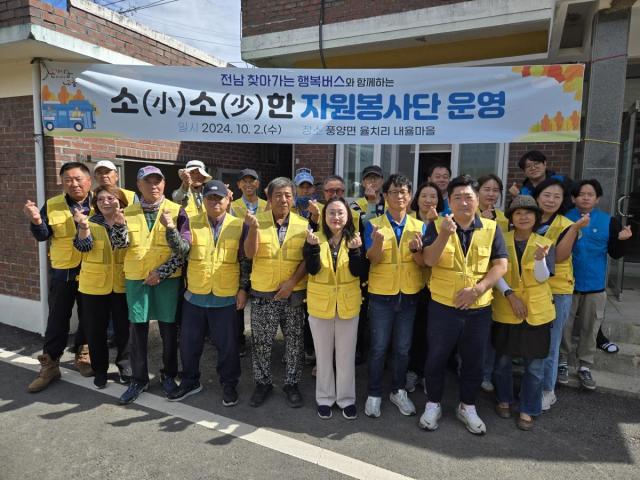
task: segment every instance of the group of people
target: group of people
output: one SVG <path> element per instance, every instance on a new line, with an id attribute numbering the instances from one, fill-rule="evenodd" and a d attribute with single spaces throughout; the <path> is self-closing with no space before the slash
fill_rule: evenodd
<path id="1" fill-rule="evenodd" d="M 84 163 L 65 163 L 60 170 L 63 193 L 48 200 L 40 210 L 31 200 L 23 207 L 35 239 L 50 242 L 51 277 L 48 321 L 38 376 L 27 389 L 36 393 L 60 377 L 59 360 L 66 345 L 72 308 L 77 303 L 80 322 L 75 338 L 77 367 L 82 375 L 93 376 L 96 388 L 106 388 L 109 362 L 108 336 L 112 328 L 120 382 L 129 386 L 119 399 L 121 405 L 133 402 L 149 387 L 148 348 L 149 320 L 157 320 L 162 341 L 161 388 L 169 401 L 180 401 L 202 390 L 200 361 L 207 337 L 215 346 L 223 406 L 234 406 L 239 400 L 237 389 L 245 347 L 244 308 L 251 301 L 251 358 L 254 389 L 248 404 L 259 408 L 273 391 L 272 350 L 279 326 L 284 336 L 284 398 L 293 409 L 303 405 L 300 385 L 306 356 L 315 353 L 315 399 L 319 418 L 329 419 L 336 404 L 346 419 L 357 419 L 355 366 L 366 357 L 368 381 L 364 415 L 379 418 L 384 392 L 403 416 L 416 415 L 416 408 L 409 395 L 422 383 L 428 399 L 418 425 L 427 430 L 438 429 L 447 366 L 453 363 L 458 370 L 460 399 L 455 415 L 472 434 L 487 432 L 475 406 L 480 390 L 495 392 L 497 416 L 516 419 L 517 428 L 531 430 L 535 418 L 556 403 L 555 385 L 569 382 L 568 356 L 575 351 L 578 379 L 587 390 L 597 387 L 590 371 L 597 345 L 612 354 L 616 348 L 600 331 L 604 313 L 607 255 L 619 258 L 632 231 L 596 207 L 603 191 L 597 179 L 574 181 L 546 170 L 546 158 L 533 150 L 519 160 L 527 181 L 509 188 L 512 199 L 505 212 L 496 208 L 504 192 L 502 180 L 492 173 L 477 179 L 464 175 L 452 179 L 448 165 L 433 165 L 428 180 L 415 189 L 408 177 L 396 173 L 385 179 L 380 166 L 366 166 L 362 176 L 363 197 L 348 203 L 343 178 L 333 174 L 317 185 L 309 169 L 300 169 L 293 180 L 281 176 L 268 182 L 265 200 L 259 198 L 260 178 L 254 169 L 242 169 L 236 183 L 243 196 L 235 200 L 229 186 L 211 177 L 201 161 L 190 161 L 180 173 L 181 184 L 169 200 L 164 196 L 165 176 L 156 166 L 143 166 L 137 173 L 138 194 L 118 187 L 118 173 L 112 162 L 100 161 L 92 173 Z M 513 362 L 523 365 L 519 395 L 514 395 Z M 384 386 L 387 362 L 392 385 Z M 178 354 L 183 368 L 178 384 Z"/>

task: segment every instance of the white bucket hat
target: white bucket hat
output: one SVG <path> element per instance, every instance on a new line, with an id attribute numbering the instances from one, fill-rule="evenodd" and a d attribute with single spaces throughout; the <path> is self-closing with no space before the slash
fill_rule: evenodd
<path id="1" fill-rule="evenodd" d="M 188 173 L 194 170 L 198 170 L 201 175 L 205 178 L 205 182 L 212 180 L 212 176 L 206 172 L 205 166 L 203 162 L 198 160 L 190 160 L 186 165 L 185 169 Z"/>

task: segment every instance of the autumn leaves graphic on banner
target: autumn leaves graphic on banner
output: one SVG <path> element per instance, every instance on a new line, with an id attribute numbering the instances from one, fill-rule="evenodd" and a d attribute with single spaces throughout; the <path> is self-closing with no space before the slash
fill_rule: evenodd
<path id="1" fill-rule="evenodd" d="M 544 77 L 553 79 L 563 86 L 563 93 L 573 95 L 573 99 L 581 103 L 583 90 L 584 65 L 550 65 L 546 66 L 538 65 L 516 66 L 512 67 L 512 71 L 520 74 L 524 77 Z M 552 132 L 559 132 L 573 134 L 579 136 L 581 115 L 576 109 L 570 112 L 564 112 L 560 111 L 545 113 L 543 117 L 529 128 L 532 135 L 525 136 L 522 141 L 530 141 L 547 139 L 558 137 Z"/>

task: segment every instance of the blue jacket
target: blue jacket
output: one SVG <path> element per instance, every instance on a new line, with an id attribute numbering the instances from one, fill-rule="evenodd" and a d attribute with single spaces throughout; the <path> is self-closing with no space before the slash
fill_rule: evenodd
<path id="1" fill-rule="evenodd" d="M 610 232 L 611 217 L 608 213 L 595 208 L 590 214 L 590 221 L 588 226 L 582 229 L 581 234 L 575 244 L 573 251 L 573 265 L 575 281 L 575 292 L 596 292 L 603 291 L 606 286 L 607 260 Z M 576 207 L 565 214 L 565 216 L 575 222 L 582 216 Z"/>

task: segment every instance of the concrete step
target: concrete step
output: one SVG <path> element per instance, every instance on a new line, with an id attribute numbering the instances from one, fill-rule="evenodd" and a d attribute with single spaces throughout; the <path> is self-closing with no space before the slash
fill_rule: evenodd
<path id="1" fill-rule="evenodd" d="M 622 301 L 618 301 L 616 298 L 609 295 L 605 313 L 605 319 L 602 327 L 603 333 L 612 341 L 617 342 L 623 342 L 629 344 L 640 345 L 640 293 L 633 291 L 625 291 Z"/>
<path id="2" fill-rule="evenodd" d="M 608 372 L 630 376 L 635 378 L 637 383 L 640 385 L 640 345 L 625 343 L 617 343 L 620 349 L 618 353 L 612 354 L 598 350 L 596 356 L 594 364 L 595 369 Z"/>
<path id="3" fill-rule="evenodd" d="M 597 385 L 596 390 L 612 393 L 625 396 L 631 396 L 635 397 L 640 396 L 640 377 L 621 374 L 595 368 L 591 370 L 594 379 Z M 577 388 L 582 388 L 578 379 L 576 370 L 570 366 L 570 374 L 568 387 Z"/>

